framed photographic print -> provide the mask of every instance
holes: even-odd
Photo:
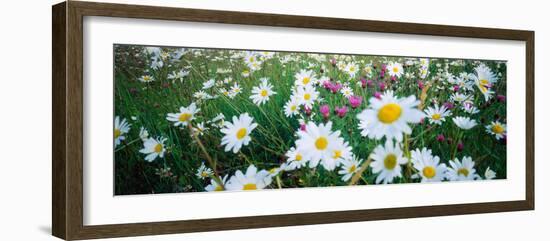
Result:
[[[360,221],[479,213],[534,210],[534,32],[530,31],[238,12],[68,1],[53,6],[53,235],[69,240]]]

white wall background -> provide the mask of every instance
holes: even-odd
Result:
[[[550,62],[545,54],[550,54],[549,6],[543,1],[528,0],[518,1],[495,1],[463,0],[446,3],[442,1],[399,0],[374,2],[345,0],[325,1],[279,0],[275,1],[249,0],[222,1],[210,0],[181,1],[171,0],[126,0],[131,3],[175,4],[183,7],[338,17],[475,26],[535,30],[536,38],[536,143],[536,210],[528,212],[502,213],[338,224],[261,229],[130,238],[120,240],[187,240],[191,241],[208,240],[365,240],[425,240],[429,239],[440,240],[522,240],[530,238],[541,239],[548,237],[547,224],[550,220],[550,176],[545,173],[550,167],[550,161],[544,151],[549,142],[546,138],[550,131],[546,125],[549,115],[546,103],[550,102],[550,96],[546,92],[550,87],[546,72]],[[0,197],[0,240],[57,240],[50,236],[51,224],[51,75],[51,5],[59,1],[30,0],[4,1],[0,11]]]

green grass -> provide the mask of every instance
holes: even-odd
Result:
[[[416,81],[418,77],[412,79],[400,78],[393,83],[388,76],[382,79],[378,78],[381,64],[393,61],[403,62],[403,57],[353,56],[354,62],[373,63],[376,68],[373,75],[374,87],[363,88],[355,83],[366,74],[362,71],[353,79],[326,61],[320,62],[303,53],[277,53],[275,57],[264,62],[260,70],[254,72],[247,78],[240,74],[249,67],[241,60],[229,61],[233,52],[226,50],[201,50],[201,57],[187,51],[179,61],[155,70],[149,68],[150,55],[143,51],[143,47],[116,45],[115,52],[115,115],[125,119],[132,125],[125,142],[115,148],[115,195],[130,194],[188,192],[204,191],[204,187],[210,183],[209,179],[203,180],[195,176],[196,170],[207,159],[186,128],[175,127],[166,118],[167,113],[176,113],[180,107],[196,102],[201,110],[193,123],[206,122],[222,112],[229,122],[231,117],[247,112],[259,126],[251,133],[253,141],[241,149],[239,153],[225,152],[220,144],[223,135],[217,127],[212,126],[199,138],[207,149],[208,153],[216,162],[216,169],[221,176],[232,175],[237,170],[245,170],[252,163],[260,169],[269,169],[280,166],[286,159],[284,155],[289,148],[293,146],[296,139],[295,133],[299,126],[298,118],[287,118],[284,114],[283,105],[289,100],[294,82],[294,74],[314,63],[315,67],[311,68],[318,76],[325,75],[336,81],[349,82],[355,94],[363,97],[363,104],[357,109],[350,108],[347,100],[340,94],[333,94],[321,87],[317,88],[324,100],[331,108],[348,105],[348,112],[344,119],[332,114],[329,119],[333,124],[333,130],[341,130],[342,136],[351,146],[355,155],[366,160],[379,141],[360,136],[356,115],[368,106],[368,101],[378,89],[378,83],[383,82],[400,97],[414,95],[420,99],[421,90]],[[475,89],[475,104],[481,112],[472,116],[456,108],[452,110],[454,116],[469,116],[481,123],[472,129],[462,132],[460,140],[465,148],[455,156],[471,156],[476,163],[476,170],[481,176],[488,166],[496,172],[499,179],[506,178],[506,145],[485,132],[485,125],[496,119],[506,122],[506,104],[493,101],[486,105],[479,91]],[[429,125],[427,120],[422,124],[411,125],[413,132],[410,136],[409,149],[428,147],[445,163],[454,155],[459,130],[449,117],[441,126]],[[319,165],[316,169],[305,168],[280,174],[281,186],[285,188],[347,185],[335,171],[328,171]],[[211,78],[219,81],[229,77],[234,81],[225,88],[228,88],[236,81],[244,91],[232,99],[224,96],[206,101],[198,101],[192,95],[201,89],[204,82]],[[445,80],[437,78],[438,64],[445,65],[449,60],[433,58],[430,62],[430,74],[426,79],[433,83],[427,93],[426,106],[430,106],[432,101],[442,103],[448,100],[452,92]],[[144,155],[138,152],[144,147],[139,137],[140,127],[146,128],[151,136],[163,136],[168,138],[165,157],[151,162],[144,161]],[[251,89],[258,84],[261,77],[268,77],[277,94],[271,97],[267,103],[258,108],[249,98]],[[494,89],[498,94],[505,95],[506,85],[505,64],[495,61],[482,61],[495,72],[503,73]],[[474,60],[466,60],[465,66],[450,66],[448,71],[456,75],[461,72],[473,73]],[[181,81],[168,80],[167,75],[173,71],[189,67],[190,74]],[[363,174],[363,179],[357,184],[374,183],[376,176],[369,169]],[[317,123],[326,122],[319,113],[320,104],[316,103],[312,111],[315,115],[310,119]],[[137,79],[147,73],[155,77],[155,82],[143,83]],[[286,55],[299,56],[299,60],[283,64],[280,59]],[[169,167],[172,175],[168,176],[157,175],[157,170]],[[452,138],[450,142],[438,142],[435,137],[439,134]],[[406,174],[403,178],[394,179],[394,183],[413,182]],[[217,74],[219,68],[230,69],[231,73]],[[417,72],[418,67],[409,67],[404,72]],[[218,95],[214,88],[207,91],[211,95]],[[275,182],[270,187],[278,188]]]

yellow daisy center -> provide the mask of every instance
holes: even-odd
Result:
[[[347,172],[351,173],[355,172],[356,168],[357,170],[356,165],[352,165],[349,169],[349,171]]]
[[[180,114],[180,115],[178,119],[181,122],[185,122],[189,121],[192,116],[190,113],[184,113]]]
[[[328,141],[327,138],[323,137],[319,137],[315,142],[315,147],[319,150],[324,150],[326,149],[328,145]]]
[[[256,190],[257,188],[256,184],[252,183],[247,183],[249,184],[245,184],[243,187],[243,190]]]
[[[223,187],[218,185],[218,186],[215,187],[214,191],[223,191],[224,190]]]
[[[243,139],[246,135],[247,133],[247,129],[245,128],[241,128],[237,131],[236,136],[238,140],[239,140]]]
[[[148,81],[152,78],[149,76],[144,76],[143,79],[144,81]]]
[[[391,104],[387,104],[381,108],[380,109],[378,113],[378,119],[382,122],[386,124],[390,124],[397,120],[400,117],[402,113],[402,109],[399,105],[394,103],[389,103]]]
[[[302,156],[301,154],[296,154],[295,159],[297,161],[301,161],[303,157]]]
[[[398,73],[399,72],[399,68],[397,67],[393,67],[393,71],[394,73]]]
[[[119,137],[120,135],[121,137],[121,133],[122,134],[120,129],[115,129],[114,132],[114,137],[115,139]]]
[[[433,120],[440,120],[441,119],[441,115],[437,113],[435,114],[433,114],[432,117]]]
[[[397,157],[393,154],[389,154],[385,157],[384,162],[384,164],[385,168],[389,170],[393,170],[397,164]]]
[[[296,105],[293,105],[290,107],[291,111],[296,111],[297,107]]]
[[[502,125],[498,124],[494,124],[491,129],[493,133],[494,132],[496,134],[502,134],[504,131],[504,129]]]
[[[158,143],[159,144],[156,144],[154,148],[154,152],[159,153],[161,153],[163,149],[163,148],[162,144]]]
[[[268,95],[268,91],[266,90],[261,90],[260,94],[262,97],[266,97]]]
[[[202,171],[204,172],[201,172],[201,176],[204,177],[208,177],[208,173],[206,171]]]
[[[427,178],[431,179],[432,178],[436,175],[436,171],[434,167],[430,166],[426,166],[423,170],[423,175]]]
[[[337,159],[341,157],[342,155],[342,151],[340,150],[335,150],[334,152],[333,159]]]
[[[309,77],[304,77],[302,80],[303,84],[306,85],[310,82],[311,78]]]
[[[304,98],[305,100],[309,100],[311,98],[311,94],[307,93],[305,95],[304,93]]]
[[[486,86],[490,83],[489,82],[487,79],[481,79],[480,82],[481,85]]]
[[[249,71],[247,70],[243,71],[242,73],[246,75],[249,74]]]
[[[349,71],[350,69],[350,72],[355,72],[355,67],[350,67]]]
[[[461,168],[459,169],[458,169],[457,173],[460,175],[464,175],[462,176],[467,177],[469,175],[469,171],[465,168]]]

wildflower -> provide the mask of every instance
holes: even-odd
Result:
[[[467,156],[463,157],[461,162],[457,157],[453,160],[449,161],[449,163],[450,167],[447,167],[447,179],[451,181],[455,181],[474,180],[478,175],[477,176],[476,171],[474,168],[475,163],[473,162],[471,157]]]
[[[366,127],[368,130],[368,137],[379,140],[384,136],[388,139],[395,139],[400,142],[403,140],[403,133],[410,134],[412,130],[407,123],[419,123],[424,116],[424,114],[415,107],[421,103],[414,96],[410,96],[406,98],[398,98],[393,95],[393,91],[387,91],[380,99],[374,98],[370,98],[370,108],[363,111],[356,117],[361,121],[368,123]]]
[[[149,83],[154,81],[154,78],[152,76],[148,75],[144,75],[140,77],[139,80],[141,82],[145,83]]]
[[[354,157],[350,159],[346,159],[341,162],[342,164],[341,168],[338,172],[338,174],[343,175],[341,179],[343,181],[349,181],[352,177],[360,168],[359,168],[363,160],[359,159],[358,158],[354,156]]]
[[[253,87],[252,91],[251,91],[253,95],[250,96],[250,99],[252,99],[253,103],[257,105],[261,105],[267,102],[268,101],[270,96],[275,94],[277,93],[272,90],[273,86],[267,82],[267,78],[262,78],[261,81],[262,81],[260,85],[255,87]]]
[[[201,179],[204,179],[211,176],[213,173],[212,169],[209,168],[205,166],[204,161],[198,169],[197,168],[196,176]]]
[[[236,154],[244,144],[244,146],[248,145],[251,140],[250,133],[256,128],[258,124],[253,123],[253,118],[247,113],[242,113],[239,117],[233,116],[233,122],[225,122],[224,127],[220,131],[226,135],[222,139],[221,145],[225,145],[225,151],[227,152],[231,150]]]
[[[347,111],[347,107],[345,106],[341,106],[343,107],[335,107],[335,111],[337,115],[341,118],[342,118],[346,115]]]
[[[445,106],[440,106],[436,105],[433,107],[428,107],[426,111],[425,112],[427,117],[428,117],[430,124],[434,124],[441,125],[444,120],[445,122],[445,118],[450,115],[450,113]]]
[[[157,157],[163,158],[166,150],[165,149],[164,142],[168,139],[163,137],[162,137],[159,137],[155,138],[150,138],[143,142],[144,146],[139,152],[147,155],[145,158],[145,160],[150,162],[154,161]]]
[[[292,97],[284,106],[285,116],[290,117],[297,115],[299,112],[299,107],[300,103],[297,99],[297,98]]]
[[[304,155],[300,151],[293,147],[291,147],[289,151],[287,151],[285,155],[288,159],[286,160],[288,164],[285,169],[286,170],[288,171],[298,169],[307,165],[308,159],[306,159]]]
[[[496,139],[499,140],[506,136],[506,124],[504,124],[498,121],[494,121],[490,123],[492,124],[486,126],[486,132],[495,136]]]
[[[390,76],[399,78],[404,72],[402,64],[395,62],[391,62],[393,63],[389,63],[386,67],[387,71],[389,72]]]
[[[304,86],[309,86],[316,82],[316,80],[313,75],[313,71],[311,70],[301,70],[301,71],[295,74],[295,85],[297,86],[306,87]]]
[[[205,190],[209,192],[218,191],[223,191],[224,189],[224,187],[219,184],[219,183],[214,180],[216,179],[211,179],[210,182],[210,184],[205,187]],[[221,180],[222,183],[221,184],[225,186],[227,181],[228,176],[226,174]]]
[[[184,127],[188,125],[191,121],[195,119],[195,115],[200,111],[200,108],[196,108],[196,104],[195,103],[191,103],[188,107],[180,107],[180,109],[178,113],[171,113],[167,114],[167,118],[165,118],[169,121],[174,122],[174,126],[180,126]]]
[[[252,190],[263,189],[270,185],[272,181],[268,171],[264,170],[258,171],[254,165],[250,165],[247,169],[245,175],[239,170],[236,171],[235,175],[230,178],[225,185],[226,190]]]
[[[453,122],[460,128],[466,130],[468,130],[472,128],[477,125],[476,121],[466,117],[458,116],[460,117],[457,117],[453,118]]]
[[[114,128],[114,145],[115,147],[119,145],[124,139],[125,141],[125,134],[127,134],[129,132],[131,124],[130,124],[124,119],[120,120],[120,117],[118,116],[115,117]]]
[[[417,149],[411,152],[411,156],[413,164],[413,167],[419,172],[412,177],[414,178],[421,178],[421,182],[437,182],[442,181],[445,177],[445,173],[447,169],[446,165],[443,163],[439,163],[440,160],[438,156],[433,156],[431,150],[424,147],[422,150]]]
[[[407,164],[407,159],[403,155],[403,153],[398,144],[394,145],[393,141],[387,139],[385,145],[379,145],[376,147],[371,155],[373,161],[370,165],[372,169],[373,173],[378,174],[376,179],[376,183],[378,184],[383,182],[385,184],[393,182],[394,178],[402,176],[401,169],[400,165]]]
[[[300,104],[305,106],[307,108],[311,109],[314,103],[317,99],[319,95],[319,91],[318,93],[313,86],[309,85],[308,85],[304,87],[298,87],[295,93],[295,95],[300,102]]]

